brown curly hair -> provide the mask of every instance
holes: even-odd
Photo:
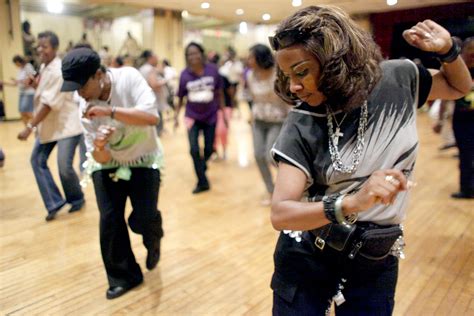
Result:
[[[310,6],[300,10],[280,23],[276,31],[277,35],[282,32],[292,30],[302,30],[309,33],[306,39],[289,45],[302,45],[304,49],[314,55],[321,65],[321,74],[318,85],[318,89],[327,97],[326,103],[334,110],[340,109],[348,111],[362,105],[381,77],[381,70],[379,64],[382,59],[379,47],[375,43],[370,35],[359,27],[347,14],[337,7],[329,6]],[[275,91],[283,100],[294,105],[298,99],[289,89],[289,78],[287,78],[278,67],[277,72],[277,79],[275,83]],[[286,47],[278,47],[282,49]]]

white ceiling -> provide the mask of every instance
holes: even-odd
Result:
[[[218,18],[230,22],[247,21],[257,23],[276,23],[289,15],[298,9],[291,6],[291,0],[123,0],[119,1],[115,0],[86,0],[92,3],[98,4],[113,3],[124,3],[146,7],[151,7],[178,10],[186,10],[190,13],[196,15],[206,15]],[[350,14],[360,14],[376,12],[383,12],[391,10],[397,10],[418,7],[422,7],[461,2],[466,2],[466,0],[398,0],[398,4],[394,6],[388,6],[385,0],[324,0],[320,1],[312,0],[302,0],[303,6],[323,4],[335,5],[340,7]],[[270,21],[266,22],[262,20],[263,13],[269,13],[272,17]],[[208,10],[201,9],[200,4],[205,1],[211,4]],[[244,15],[238,16],[234,12],[239,8],[244,10]]]
[[[47,1],[61,1],[65,3],[67,14],[89,16],[101,16],[108,17],[114,15],[118,16],[126,14],[128,9],[133,14],[134,9],[130,10],[130,5],[139,8],[157,8],[170,9],[179,11],[186,10],[193,15],[208,16],[232,23],[243,21],[258,23],[266,23],[275,24],[300,8],[304,6],[323,4],[335,5],[340,7],[350,14],[363,14],[419,7],[423,7],[464,2],[470,2],[465,0],[398,0],[398,5],[388,6],[384,0],[302,0],[302,6],[297,8],[293,7],[290,0],[20,0],[23,9],[35,11],[45,10]],[[205,10],[200,8],[203,1],[210,3],[210,8]],[[262,16],[265,12],[271,15],[270,21],[263,21]],[[244,14],[239,16],[234,12],[238,9],[244,9]]]

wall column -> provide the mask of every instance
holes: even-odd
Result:
[[[10,81],[11,77],[16,77],[17,69],[12,60],[15,55],[23,55],[23,47],[20,16],[20,0],[9,0],[7,1],[0,1],[0,80]],[[19,94],[18,87],[4,86],[3,99],[5,105],[6,119],[18,119],[20,116],[18,110],[18,104]]]
[[[180,12],[176,11],[157,9],[154,10],[153,37],[153,45],[152,49],[158,56],[161,60],[164,58],[168,59],[173,67],[179,72],[185,67],[183,44],[184,27]]]

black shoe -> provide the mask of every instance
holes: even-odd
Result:
[[[148,250],[146,261],[146,266],[148,270],[151,270],[155,268],[160,258],[160,246],[161,238],[159,238]]]
[[[0,147],[0,168],[4,166],[5,157],[4,153]]]
[[[51,221],[55,219],[55,217],[59,210],[55,210],[57,211],[48,212],[48,214],[45,218],[46,221]]]
[[[85,203],[85,202],[84,200],[81,204],[74,206],[75,205],[71,206],[71,208],[67,211],[70,213],[76,212],[81,210]]]
[[[199,185],[191,192],[194,194],[198,194],[202,192],[204,192],[210,190],[210,186],[208,185],[201,186]]]
[[[464,192],[458,192],[451,194],[451,198],[460,199],[473,199],[474,197],[474,195],[473,194],[469,194]]]
[[[109,288],[106,292],[106,298],[110,300],[121,296],[130,290],[141,284],[144,281],[142,280],[139,282],[131,285],[123,286],[113,286]]]

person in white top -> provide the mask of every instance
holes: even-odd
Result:
[[[18,72],[16,78],[11,78],[11,82],[0,82],[4,85],[14,86],[18,86],[20,94],[19,95],[19,110],[21,117],[21,119],[25,125],[31,120],[33,111],[33,99],[35,91],[32,87],[26,87],[24,81],[31,75],[35,76],[36,72],[31,64],[26,61],[26,59],[18,55],[14,56],[12,61],[18,68]]]
[[[244,68],[242,63],[237,57],[236,52],[233,48],[229,46],[226,51],[225,56],[225,61],[223,65],[219,69],[219,74],[224,77],[229,81],[230,87],[227,89],[233,104],[234,103],[238,109],[238,105],[235,101],[236,94],[237,92],[237,88],[242,77]]]
[[[172,67],[170,63],[167,59],[163,59],[162,61],[163,73],[165,80],[166,78],[167,83],[173,92],[178,90],[177,89],[178,83],[178,79],[179,79],[177,70],[173,67]]]
[[[143,275],[131,247],[127,224],[124,218],[126,201],[129,197],[133,209],[128,219],[128,223],[132,231],[143,236],[143,243],[147,250],[146,267],[150,270],[155,269],[160,257],[160,244],[163,234],[161,213],[157,208],[160,184],[160,169],[163,163],[162,153],[155,127],[159,119],[153,91],[138,71],[131,67],[123,67],[116,69],[106,69],[100,66],[100,59],[97,53],[87,48],[79,48],[68,53],[63,60],[62,71],[64,81],[62,91],[77,91],[81,98],[80,109],[83,114],[82,123],[84,127],[89,155],[86,172],[92,176],[100,215],[100,241],[103,261],[106,269],[109,286],[106,292],[106,299],[117,298],[143,282]]]
[[[158,56],[150,50],[146,50],[142,53],[141,57],[145,59],[145,63],[141,66],[139,70],[142,75],[152,89],[155,94],[156,100],[156,104],[160,118],[158,123],[157,128],[158,135],[160,135],[164,128],[163,123],[163,113],[168,107],[167,98],[168,100],[169,93],[166,80],[160,73],[158,66]]]
[[[35,108],[34,115],[23,131],[18,134],[18,139],[25,140],[36,130],[37,136],[31,158],[32,168],[44,203],[48,213],[45,220],[49,221],[55,218],[57,212],[67,203],[71,204],[70,212],[79,211],[84,204],[84,195],[81,189],[78,176],[72,165],[76,148],[83,139],[83,132],[80,123],[78,106],[74,103],[72,93],[61,93],[60,91],[63,81],[61,74],[61,60],[56,56],[59,45],[57,34],[46,30],[38,35],[39,46],[38,50],[42,63],[39,77],[35,78],[31,76],[27,81],[28,85],[35,88],[34,104]],[[58,166],[61,183],[65,194],[64,199],[54,180],[47,164],[48,157],[57,144],[58,150]]]

